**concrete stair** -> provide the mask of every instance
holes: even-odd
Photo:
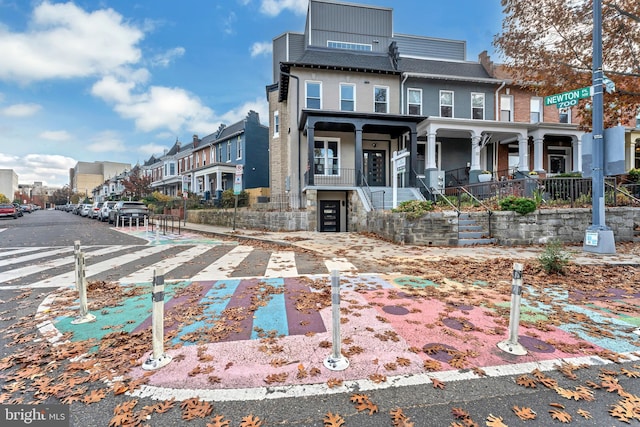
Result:
[[[461,212],[458,218],[458,246],[486,245],[496,243],[496,239],[489,236],[488,223],[488,213],[477,214],[471,215],[472,214]]]

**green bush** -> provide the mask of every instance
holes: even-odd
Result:
[[[422,216],[428,212],[434,210],[433,203],[429,201],[409,200],[411,201],[405,201],[400,203],[397,208],[393,209],[392,208],[392,212],[400,212],[407,213],[409,218],[414,219],[418,218]]]
[[[538,208],[535,201],[531,199],[522,197],[508,196],[499,202],[500,209],[504,211],[513,211],[523,215],[533,212]]]
[[[544,252],[537,258],[542,268],[548,273],[564,274],[564,269],[568,263],[570,257],[569,253],[564,250],[562,245],[559,241],[555,240],[546,244]]]
[[[629,176],[629,180],[633,182],[640,182],[640,169],[638,168],[633,169],[629,170],[628,174]]]
[[[235,195],[233,189],[226,189],[222,194],[221,207],[226,208],[233,208],[235,205]],[[238,196],[238,207],[248,206],[249,196],[246,191],[242,191]]]

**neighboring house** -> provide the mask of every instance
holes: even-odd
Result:
[[[402,187],[416,191],[404,192],[406,198],[420,198],[418,189],[440,190],[444,187],[477,182],[482,171],[490,170],[496,179],[505,179],[532,171],[544,174],[581,171],[581,132],[573,119],[571,110],[558,111],[556,107],[544,107],[542,98],[520,89],[483,52],[477,62],[466,60],[466,42],[393,33],[393,10],[389,8],[323,0],[310,0],[304,33],[287,32],[273,39],[273,84],[266,87],[270,116],[270,194],[288,196],[292,207],[306,207],[309,213],[309,229],[323,231],[347,231],[350,220],[359,209],[378,208],[377,194],[390,195],[394,179]],[[393,176],[393,153],[408,153],[398,176]],[[386,200],[382,207],[392,207]]]
[[[251,110],[244,119],[228,126],[221,125],[215,133],[208,135],[200,140],[194,149],[190,160],[184,159],[185,164],[192,164],[193,168],[189,169],[188,181],[191,191],[206,199],[220,200],[225,189],[234,189],[234,183],[238,180],[239,190],[269,186],[269,128],[260,123],[259,113]],[[236,172],[242,171],[241,178],[236,178]]]

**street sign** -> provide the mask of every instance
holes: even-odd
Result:
[[[581,88],[558,94],[551,95],[544,98],[544,105],[546,106],[555,105],[559,108],[568,108],[577,105],[579,99],[588,98],[593,96],[593,89],[592,85],[587,87]]]
[[[237,166],[236,164],[236,170],[235,174],[236,176],[244,174],[243,173],[243,166],[242,164],[238,164]]]

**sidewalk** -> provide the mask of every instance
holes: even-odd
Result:
[[[112,335],[126,333],[128,357],[135,355],[133,367],[124,372],[133,381],[146,381],[132,395],[181,400],[196,396],[206,400],[246,400],[334,393],[431,382],[526,373],[536,368],[549,371],[562,360],[576,364],[603,364],[620,357],[638,360],[640,291],[630,283],[618,282],[604,288],[578,289],[529,277],[523,286],[522,311],[518,341],[528,351],[526,356],[515,356],[498,349],[497,344],[508,339],[513,262],[536,259],[543,247],[509,248],[495,246],[459,248],[401,246],[353,233],[231,231],[225,228],[187,223],[184,230],[239,241],[243,244],[266,243],[312,251],[325,258],[370,259],[370,271],[340,272],[340,349],[350,365],[344,370],[327,369],[325,362],[333,352],[330,276],[326,275],[279,278],[250,278],[168,283],[165,292],[165,352],[174,359],[168,365],[150,374],[140,367],[151,353],[149,283],[89,296],[97,322],[73,326],[74,290],[55,291],[42,305],[40,315],[61,333],[73,332],[72,342],[94,339],[102,349],[89,353],[89,358],[103,358],[103,348],[120,345]],[[626,269],[636,269],[640,262],[637,248],[631,245],[621,254],[605,256],[576,252],[571,261],[587,264],[627,264]],[[464,272],[470,262],[491,260],[492,269],[503,272],[502,279],[475,269],[463,280],[454,280],[445,273],[454,267]]]

